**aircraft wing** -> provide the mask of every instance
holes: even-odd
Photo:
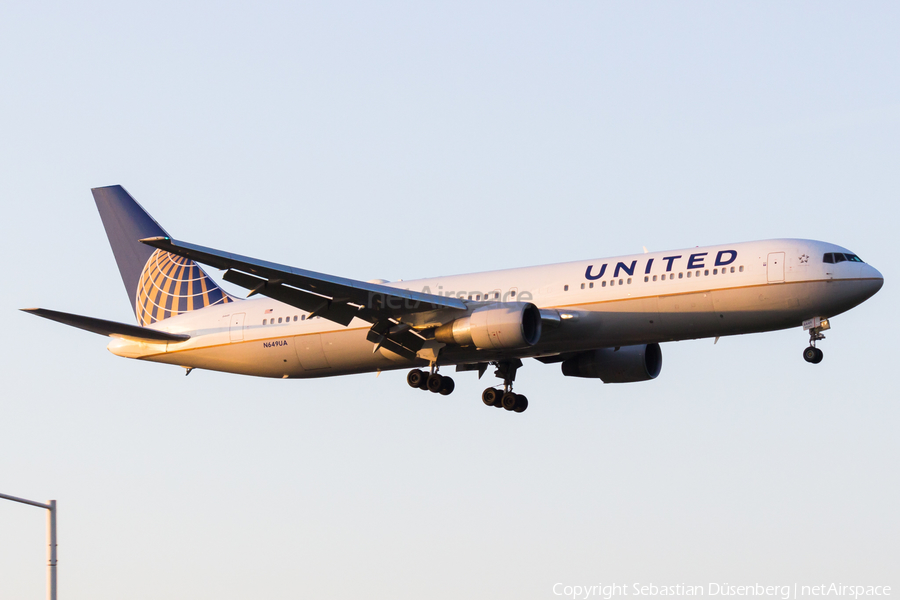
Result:
[[[168,342],[181,342],[190,339],[190,335],[184,334],[173,334],[149,328],[67,313],[39,308],[21,309],[21,310],[41,317],[95,333],[112,337],[118,337],[141,342],[161,343]]]
[[[368,335],[371,342],[406,356],[414,355],[426,340],[398,320],[404,316],[416,313],[450,309],[466,311],[468,306],[460,299],[407,290],[330,275],[252,258],[175,240],[161,236],[140,240],[145,244],[226,271],[223,279],[250,290],[250,296],[258,293],[309,312],[311,317],[318,316],[346,326],[356,317],[374,324]]]

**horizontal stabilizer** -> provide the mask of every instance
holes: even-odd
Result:
[[[189,340],[190,336],[186,334],[173,334],[148,328],[51,310],[39,308],[22,309],[20,310],[54,321],[102,335],[144,342],[158,343],[171,342],[179,342]]]

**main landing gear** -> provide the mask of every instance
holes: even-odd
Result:
[[[485,389],[482,395],[482,400],[485,405],[504,409],[508,411],[520,413],[525,411],[528,406],[528,400],[524,395],[513,393],[512,387],[517,369],[522,366],[522,362],[516,358],[508,361],[502,361],[493,363],[498,367],[494,374],[504,380],[502,389],[492,387]],[[446,396],[454,391],[455,385],[452,378],[438,374],[436,366],[432,365],[431,369],[427,372],[420,369],[412,369],[407,376],[407,383],[413,388],[429,391]]]
[[[442,376],[437,373],[436,369],[432,368],[432,372],[428,373],[419,369],[414,369],[408,373],[407,382],[411,387],[425,390],[445,396],[451,394],[455,388],[455,384],[452,378],[448,376]]]
[[[508,391],[505,392],[496,388],[486,388],[482,395],[482,400],[485,405],[500,408],[519,413],[524,412],[528,406],[528,400],[526,396]]]
[[[482,400],[485,405],[499,408],[503,408],[508,411],[513,411],[519,413],[524,412],[528,406],[528,400],[526,396],[514,393],[512,387],[515,377],[517,369],[522,366],[522,362],[518,359],[514,359],[509,361],[501,361],[496,364],[498,368],[495,372],[495,376],[504,379],[503,390],[492,387],[485,389],[482,395]]]
[[[805,348],[803,352],[803,358],[808,362],[814,364],[820,363],[823,359],[824,354],[821,349],[816,348],[816,342],[826,339],[822,331],[830,329],[830,325],[827,319],[820,318],[808,319],[803,324],[804,330],[808,330],[810,336],[809,347]]]

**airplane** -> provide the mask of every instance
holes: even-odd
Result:
[[[315,272],[175,240],[119,185],[91,189],[138,324],[133,325],[38,308],[23,311],[112,338],[107,349],[115,355],[197,369],[285,379],[322,377],[410,368],[406,383],[415,388],[447,396],[455,390],[453,378],[439,373],[440,367],[455,367],[456,372],[477,371],[480,379],[492,365],[501,383],[483,390],[483,404],[520,413],[528,408],[527,396],[512,391],[517,371],[528,357],[547,364],[559,363],[564,376],[600,379],[607,384],[655,380],[662,368],[661,342],[720,337],[801,327],[810,335],[802,357],[811,364],[822,362],[823,352],[817,345],[831,325],[831,319],[867,300],[884,286],[881,273],[845,248],[826,242],[798,239],[776,239],[597,259],[409,281],[357,280]],[[229,294],[214,282],[198,263],[224,271],[222,279],[250,291],[245,300]]]

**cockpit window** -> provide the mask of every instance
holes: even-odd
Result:
[[[829,264],[839,263],[847,261],[864,263],[857,255],[846,253],[826,253],[823,257],[823,262]]]

